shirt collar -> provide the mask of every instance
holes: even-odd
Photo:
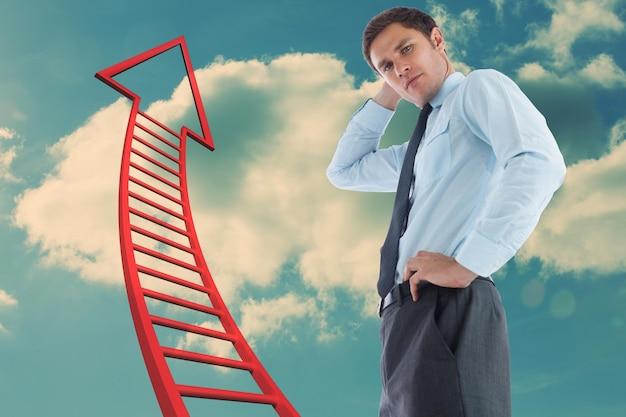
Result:
[[[433,108],[437,108],[441,106],[448,95],[450,93],[465,79],[465,75],[459,71],[455,71],[446,78],[443,83],[437,94],[431,99],[429,103]]]

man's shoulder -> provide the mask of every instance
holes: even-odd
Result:
[[[493,68],[484,68],[482,69],[475,69],[467,74],[465,80],[466,88],[475,89],[480,89],[500,83],[508,86],[516,83],[505,74]]]

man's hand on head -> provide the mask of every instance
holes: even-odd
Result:
[[[471,283],[478,275],[457,262],[454,258],[441,253],[424,251],[418,251],[416,255],[408,260],[405,267],[403,281],[410,280],[410,288],[413,301],[418,301],[418,296],[417,285],[421,280],[428,281],[438,286],[454,288],[464,288],[470,285]]]
[[[395,111],[400,100],[401,100],[401,97],[388,83],[384,82],[382,86],[378,93],[373,98],[373,100],[382,106],[390,110]]]

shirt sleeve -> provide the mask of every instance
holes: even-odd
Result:
[[[382,149],[378,147],[381,139],[395,111],[388,109],[369,98],[353,115],[339,141],[333,157],[326,171],[327,177],[332,185],[340,189],[356,191],[385,192],[396,192],[398,181],[408,142],[399,145],[395,145]]]
[[[471,131],[491,147],[495,155],[496,163],[503,168],[501,179],[490,191],[476,221],[468,234],[458,247],[454,257],[458,263],[480,276],[489,276],[511,259],[530,235],[554,193],[563,183],[566,171],[566,165],[554,137],[548,127],[545,119],[515,83],[505,75],[494,69],[476,70],[468,75],[460,103],[460,113]]]

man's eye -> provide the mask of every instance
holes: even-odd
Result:
[[[411,47],[411,45],[409,45],[405,47],[401,50],[404,52],[405,51],[409,52],[408,51]]]
[[[389,63],[388,63],[384,65],[383,70],[384,71],[386,71],[389,67]]]

